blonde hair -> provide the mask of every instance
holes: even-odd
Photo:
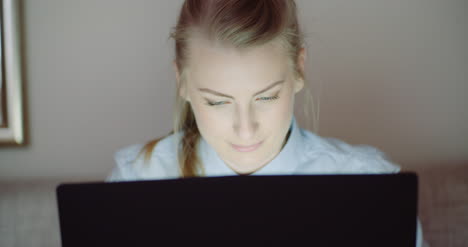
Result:
[[[198,142],[200,135],[190,104],[179,95],[180,88],[187,80],[186,76],[188,56],[189,56],[188,45],[193,34],[196,33],[211,41],[216,41],[240,49],[255,47],[277,40],[285,49],[289,58],[289,64],[293,70],[295,79],[304,80],[304,73],[297,64],[299,53],[304,44],[303,37],[298,24],[295,0],[186,0],[182,5],[177,24],[170,36],[175,42],[175,62],[180,74],[177,86],[173,131],[167,135],[176,134],[176,138],[180,134],[180,142],[176,140],[177,146],[177,155],[181,177],[204,176],[204,170],[197,154]],[[165,136],[148,142],[141,151],[140,155],[144,153],[145,162],[149,161],[153,151],[157,144]]]

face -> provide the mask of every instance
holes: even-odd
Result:
[[[288,62],[288,58],[283,50],[274,44],[268,44],[263,46],[241,51],[231,48],[219,46],[201,39],[191,39],[186,83],[181,86],[180,95],[191,104],[201,135],[227,165],[239,174],[248,174],[266,165],[281,151],[286,139],[293,115],[295,94],[303,88],[303,80],[294,80],[293,74]],[[302,49],[299,64],[303,66],[304,51]]]

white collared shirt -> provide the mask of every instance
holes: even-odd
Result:
[[[334,138],[327,138],[321,137],[309,131],[299,128],[294,117],[290,129],[291,133],[284,147],[274,159],[250,175],[268,175],[315,174],[365,174],[396,173],[400,171],[400,167],[388,160],[382,152],[373,147],[365,145],[357,145],[353,146]],[[180,135],[173,134],[161,140],[155,148],[148,164],[144,164],[142,156],[136,159],[139,152],[143,146],[142,144],[130,145],[116,152],[114,157],[116,166],[107,180],[109,181],[128,180],[160,179],[175,178],[179,177],[179,169],[176,150],[176,140],[180,139]],[[207,176],[222,176],[237,175],[219,156],[213,148],[201,137],[199,142],[198,155]]]
[[[400,167],[388,160],[382,152],[373,147],[365,145],[350,145],[338,139],[321,137],[309,131],[299,128],[294,117],[291,124],[290,135],[284,147],[274,159],[250,175],[281,175],[304,174],[372,174],[395,173],[400,172]],[[118,181],[168,179],[180,177],[179,167],[177,159],[177,142],[181,135],[173,134],[161,140],[154,149],[149,163],[145,164],[143,160],[143,155],[137,158],[143,144],[130,145],[117,151],[114,156],[116,166],[106,180],[107,182]],[[201,137],[199,142],[198,155],[199,159],[203,165],[206,176],[228,176],[237,175],[219,156],[213,148]],[[417,247],[422,246],[422,233],[420,223],[418,219]]]

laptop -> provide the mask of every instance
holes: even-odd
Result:
[[[56,188],[62,247],[103,246],[265,246],[347,246],[414,247],[416,243],[417,193],[417,176],[413,173],[365,175],[307,175],[210,177],[104,183],[100,182],[74,183],[61,184]]]

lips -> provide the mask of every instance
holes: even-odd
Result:
[[[251,145],[247,146],[243,146],[232,144],[231,145],[234,149],[240,152],[251,152],[257,149],[263,142],[261,142]]]

